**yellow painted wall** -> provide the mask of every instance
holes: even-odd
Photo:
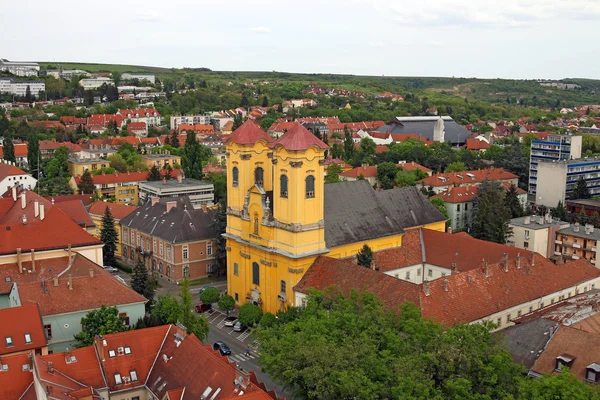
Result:
[[[103,225],[103,215],[89,214],[92,220],[96,226],[95,231],[93,235],[94,236],[99,239]],[[121,230],[121,226],[118,219],[114,219],[114,223],[117,234],[119,239],[116,246],[115,256],[120,257],[122,256],[122,252],[121,237],[122,239]]]
[[[69,171],[72,176],[81,176],[87,170],[91,171],[102,169],[110,166],[110,162],[106,160],[93,160],[95,161],[90,160],[89,162],[78,162],[68,161],[68,167]]]

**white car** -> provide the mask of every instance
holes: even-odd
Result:
[[[119,271],[116,267],[110,266],[103,266],[103,269],[106,271],[113,273],[117,273]]]

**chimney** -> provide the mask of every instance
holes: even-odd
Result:
[[[456,263],[452,263],[451,266],[451,273],[452,275],[456,275],[459,272],[457,268],[457,264]]]
[[[187,332],[187,328],[180,323],[176,323],[176,331],[175,335],[181,337],[179,338],[183,339],[188,336]]]
[[[41,203],[40,204],[40,221],[43,221],[45,217],[45,206],[43,202]]]
[[[12,187],[12,193],[13,201],[16,202],[17,200],[17,187],[15,183],[15,186]]]
[[[166,177],[163,177],[162,184],[165,185],[167,184],[167,180]]]
[[[32,271],[34,272],[36,271],[35,260],[35,250],[33,249],[31,249],[31,257]]]
[[[21,195],[21,205],[22,209],[25,209],[26,207],[26,192],[23,192]]]
[[[447,293],[448,289],[448,279],[444,279],[443,282],[443,287],[444,291],[446,291]]]
[[[72,282],[72,274],[69,274],[68,278],[68,282],[69,290],[72,290],[73,289]]]
[[[48,361],[50,362],[47,363],[47,372],[51,374],[54,374],[54,369],[53,362]]]
[[[89,270],[89,275],[92,279],[94,276],[94,270],[95,269],[91,268]]]
[[[34,202],[34,216],[36,219],[39,215],[39,202],[37,198]]]
[[[370,268],[374,271],[378,270],[377,266],[374,260],[372,260],[370,264]]]
[[[157,205],[155,204],[159,203],[160,198],[158,197],[153,197],[152,196],[151,201],[152,206]]]
[[[70,355],[70,350],[67,348],[65,351],[65,359],[67,363],[69,363],[71,358]]]
[[[486,278],[489,277],[489,267],[487,261],[486,262],[484,258],[483,261],[483,265],[484,275]]]
[[[363,171],[364,170],[366,170],[367,166],[367,164],[362,164]]]
[[[424,283],[423,281],[423,290],[426,296],[430,296],[430,283],[429,281],[425,281]]]
[[[516,265],[517,269],[520,269],[520,253],[518,253],[516,257]]]
[[[172,209],[177,207],[177,202],[175,201],[168,201],[166,204],[166,211],[167,213]]]
[[[182,175],[181,173],[177,175],[177,179],[178,183],[182,183]]]
[[[53,279],[53,284],[55,287],[59,286],[59,283],[58,276],[54,276]]]
[[[68,262],[71,263],[72,251],[71,245],[69,242],[67,250],[68,252]]]
[[[531,266],[534,267],[535,265],[535,252],[532,252],[531,261]]]
[[[452,228],[450,225],[447,229],[447,233],[450,234],[454,233],[453,232]]]
[[[21,248],[17,248],[17,261],[19,269],[19,273],[23,273],[22,258],[21,252]]]
[[[509,262],[508,258],[508,254],[507,253],[503,253],[502,258],[502,263],[504,272],[508,272]]]

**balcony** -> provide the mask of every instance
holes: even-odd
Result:
[[[572,247],[580,249],[581,248],[581,244],[577,243],[573,243],[572,246]]]
[[[563,244],[563,241],[561,240],[555,240],[555,244],[559,244],[559,245]]]

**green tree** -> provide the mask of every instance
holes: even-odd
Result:
[[[119,239],[118,234],[115,227],[114,220],[109,207],[107,205],[102,220],[102,226],[100,232],[100,240],[104,243],[103,254],[103,261],[105,266],[115,266],[116,264],[115,252]]]
[[[378,186],[384,190],[391,189],[394,187],[396,177],[398,173],[399,169],[397,165],[392,162],[381,162],[377,167],[377,176]]]
[[[585,180],[582,175],[577,182],[575,190],[571,193],[571,199],[589,199],[591,196]]]
[[[596,211],[594,211],[588,222],[591,224],[595,227],[600,227],[600,214]]]
[[[430,201],[440,212],[446,218],[448,218],[448,214],[446,205],[444,201],[441,197],[433,197],[429,199],[431,200]]]
[[[63,177],[67,176],[69,174],[68,169],[68,156],[69,152],[67,147],[61,146],[55,150],[52,158],[47,164],[44,170],[44,174],[46,178]]]
[[[362,159],[362,163],[367,163],[366,160],[368,159],[372,159],[376,152],[376,143],[370,138],[366,137],[361,139],[360,144],[360,151]]]
[[[568,222],[569,220],[568,211],[566,207],[564,205],[562,201],[559,201],[556,208],[552,208],[551,210],[551,214],[553,218],[558,218],[559,220]]]
[[[396,177],[394,182],[397,187],[401,187],[414,186],[418,181],[427,177],[427,174],[419,169],[416,169],[408,171],[405,170],[400,167],[397,172]]]
[[[144,295],[147,293],[148,277],[148,272],[145,265],[144,261],[142,257],[140,257],[137,262],[133,269],[131,284],[131,288],[139,294]]]
[[[211,304],[215,303],[219,300],[220,294],[219,290],[213,287],[209,287],[200,293],[200,300],[205,304]]]
[[[474,210],[475,212],[472,228],[472,235],[476,238],[498,243],[505,244],[508,237],[511,233],[511,229],[508,225],[511,215],[504,202],[504,188],[496,181],[484,181],[480,186],[478,190],[478,194],[475,200]]]
[[[530,379],[523,379],[519,387],[520,391],[520,398],[524,399],[547,400],[600,400],[600,394],[594,386],[580,382],[575,375],[564,369],[559,374],[553,375],[547,375],[540,378]]]
[[[37,178],[38,174],[42,171],[39,170],[40,166],[39,164],[40,160],[39,138],[36,132],[32,130],[28,134],[27,138],[28,146],[27,144],[28,152],[27,157],[28,167],[30,174]]]
[[[268,102],[268,98],[265,94],[265,96],[263,96],[261,105],[263,106],[261,107],[268,107],[269,101]]]
[[[237,113],[234,116],[233,120],[233,124],[232,129],[234,131],[238,128],[243,124],[243,118],[241,114]]]
[[[221,310],[226,312],[228,317],[229,316],[229,312],[233,310],[235,306],[235,301],[233,297],[227,294],[224,294],[218,301],[218,305]]]
[[[518,196],[517,189],[516,185],[512,184],[509,189],[505,194],[504,199],[504,206],[508,209],[511,218],[515,218],[523,216],[524,211],[520,200]]]
[[[343,148],[345,160],[350,161],[353,159],[356,150],[352,135],[348,127],[344,125],[344,133]]]
[[[11,133],[6,133],[4,138],[3,145],[3,159],[16,164],[16,160],[14,146],[13,142],[12,135]]]
[[[340,174],[342,173],[342,169],[340,165],[336,163],[331,163],[327,168],[327,175],[325,179],[325,184],[341,182]]]
[[[74,336],[77,348],[89,346],[93,344],[94,338],[98,335],[102,335],[121,332],[128,330],[129,328],[124,322],[123,318],[119,316],[119,311],[116,306],[110,307],[102,305],[101,308],[90,311],[81,320],[82,331]]]
[[[370,268],[374,258],[373,252],[371,248],[370,248],[368,244],[364,244],[362,248],[358,251],[356,256],[357,258],[357,264],[367,268]]]
[[[213,184],[214,186],[214,190],[215,199],[218,203],[222,200],[226,201],[227,195],[227,181],[225,173],[221,172],[209,172],[206,177],[205,180]]]
[[[179,148],[180,146],[179,134],[177,130],[174,130],[171,135],[169,144],[173,147],[175,148]]]
[[[582,225],[585,225],[587,222],[587,216],[585,212],[585,208],[583,206],[577,216],[577,222]]]
[[[457,172],[462,172],[466,170],[466,168],[464,162],[460,161],[456,161],[451,163],[446,167],[445,171],[446,173]]]
[[[253,326],[260,322],[260,320],[262,317],[263,313],[262,309],[258,306],[251,303],[246,303],[240,307],[238,314],[238,321],[242,324],[248,326]]]
[[[218,275],[225,275],[227,262],[227,247],[226,238],[222,235],[226,232],[227,218],[227,213],[226,215],[227,208],[226,199],[222,198],[218,203],[214,218],[215,229],[217,233],[216,242],[216,257],[218,265]]]
[[[190,284],[188,279],[184,278],[179,292],[179,296],[181,300],[181,321],[186,328],[188,333],[193,333],[201,340],[206,339],[210,328],[207,320],[205,316],[195,314],[192,310],[192,296],[189,288]]]
[[[26,89],[25,98],[25,102],[29,103],[33,102],[33,97],[31,91],[30,85],[27,85]]]
[[[159,324],[174,324],[182,319],[182,309],[179,303],[175,297],[169,293],[164,296],[159,296],[157,301],[154,306],[152,310],[152,316],[161,322]]]
[[[81,177],[80,184],[79,182],[78,187],[80,194],[93,194],[95,191],[95,186],[93,182],[93,178],[88,170],[87,169]]]
[[[158,181],[162,180],[160,171],[156,165],[153,165],[150,169],[147,176],[147,181]]]
[[[213,154],[208,147],[199,144],[193,131],[188,131],[182,157],[182,167],[186,178],[201,180],[203,176],[203,167]]]

